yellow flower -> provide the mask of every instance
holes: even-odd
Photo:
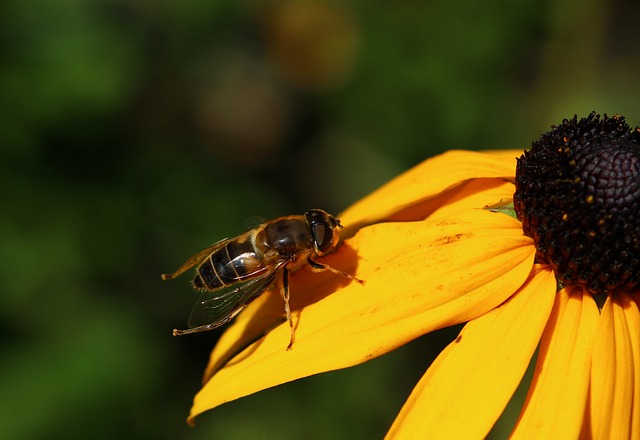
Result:
[[[593,285],[568,282],[571,275],[555,275],[562,262],[546,260],[533,239],[523,233],[523,224],[499,208],[514,199],[516,159],[523,151],[487,152],[452,151],[423,162],[347,209],[341,216],[344,241],[338,250],[321,261],[366,280],[364,287],[327,273],[313,273],[305,267],[291,277],[291,304],[296,330],[296,343],[291,351],[284,350],[289,339],[289,325],[282,322],[282,301],[277,292],[265,294],[250,304],[227,330],[212,353],[201,391],[196,395],[189,419],[220,404],[293,380],[366,362],[433,330],[467,322],[457,338],[437,358],[414,389],[389,431],[388,438],[482,438],[487,435],[511,398],[538,346],[539,350],[534,376],[523,409],[512,434],[513,438],[640,438],[640,295],[618,287],[592,295]],[[519,180],[518,204],[526,203],[524,184]],[[520,209],[518,216],[528,224],[538,222]],[[603,298],[600,309],[595,299]]]

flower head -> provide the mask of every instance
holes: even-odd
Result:
[[[524,233],[535,240],[538,260],[551,265],[562,284],[584,286],[592,293],[603,293],[616,289],[633,290],[640,282],[640,130],[631,130],[621,116],[602,118],[592,113],[588,118],[567,120],[540,139],[518,160],[514,204],[518,219],[522,221]]]
[[[535,372],[524,407],[512,434],[513,438],[551,437],[640,438],[640,296],[634,290],[638,277],[638,129],[630,130],[620,117],[591,117],[566,121],[534,144],[529,152],[511,151],[481,153],[452,151],[422,163],[350,207],[340,217],[345,226],[342,246],[323,261],[367,281],[365,287],[303,269],[291,277],[291,306],[296,324],[296,344],[291,352],[284,349],[289,329],[277,316],[282,306],[278,294],[261,296],[241,313],[213,350],[202,389],[196,396],[189,420],[204,411],[231,400],[302,377],[358,364],[390,351],[426,333],[458,323],[466,323],[459,335],[437,358],[414,389],[390,429],[389,438],[482,438],[487,434],[510,400],[537,348],[539,352]],[[591,292],[607,294],[600,311]],[[506,205],[514,198],[516,214]]]

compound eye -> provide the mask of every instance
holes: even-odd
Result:
[[[318,254],[322,255],[326,253],[331,249],[333,245],[333,241],[334,233],[333,229],[325,223],[321,222],[317,222],[312,225],[312,232],[314,241],[314,245]]]

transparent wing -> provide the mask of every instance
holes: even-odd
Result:
[[[282,265],[281,264],[259,276],[250,280],[232,285],[212,291],[202,291],[191,313],[188,323],[189,328],[194,328],[206,325],[212,328],[220,326],[231,320],[247,305],[254,299],[264,292],[275,279]]]
[[[163,280],[167,280],[175,278],[190,269],[198,265],[214,252],[223,246],[232,239],[227,238],[222,240],[221,240],[206,248],[191,257],[178,268],[174,273],[168,274],[162,274],[161,276]]]

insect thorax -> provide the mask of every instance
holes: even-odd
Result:
[[[312,236],[307,222],[301,217],[299,218],[288,218],[275,221],[265,226],[262,230],[258,232],[255,238],[256,248],[266,254],[270,251],[275,251],[280,254],[293,256],[302,253],[306,253],[308,250],[313,249]]]

